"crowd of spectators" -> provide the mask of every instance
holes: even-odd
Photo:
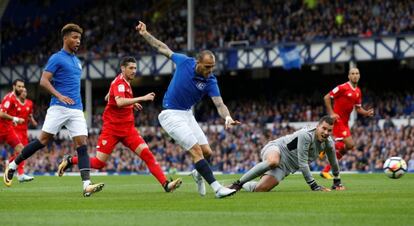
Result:
[[[222,128],[223,122],[218,116],[214,107],[209,107],[208,103],[195,108],[197,115],[207,135],[214,154],[211,162],[213,170],[229,173],[241,173],[246,171],[260,160],[259,156],[260,150],[267,142],[294,131],[294,127],[289,126],[290,122],[302,122],[317,121],[319,117],[325,114],[323,105],[315,100],[305,98],[301,95],[293,95],[288,99],[281,98],[274,102],[261,100],[246,100],[230,101],[226,104],[234,114],[234,118],[241,120],[243,124],[236,128],[226,131]],[[340,161],[341,169],[354,171],[371,172],[381,171],[383,162],[390,156],[402,156],[410,166],[409,170],[414,170],[414,126],[410,124],[405,126],[399,126],[393,123],[392,119],[412,119],[414,108],[408,109],[408,106],[414,106],[413,93],[405,93],[385,93],[381,95],[366,95],[364,102],[373,100],[376,116],[372,119],[358,118],[352,128],[353,136],[356,143],[356,149],[351,151]],[[137,127],[165,171],[170,172],[191,170],[193,166],[189,155],[180,149],[158,125],[157,116],[160,111],[159,104],[145,104],[145,110],[137,113],[136,122]],[[46,148],[27,161],[27,168],[30,173],[36,173],[55,172],[58,162],[64,154],[74,154],[73,142],[66,139],[57,139]],[[145,165],[135,154],[121,145],[117,145],[104,170],[111,173],[118,173],[129,172],[144,173],[148,172]],[[88,144],[90,155],[95,155],[95,148],[97,141],[99,129],[102,125],[102,119],[101,114],[95,114],[93,118],[92,127],[99,128],[90,134]],[[0,163],[0,172],[3,168],[5,160],[12,150],[1,148]],[[327,161],[317,160],[312,165],[312,170],[320,170]],[[47,106],[38,107],[37,117],[43,115]],[[385,119],[383,126],[379,125],[379,119]]]
[[[379,36],[395,35],[412,32],[414,28],[414,1],[406,0],[395,1],[391,0],[370,0],[362,2],[347,0],[334,1],[324,0],[294,0],[290,1],[276,0],[249,0],[207,1],[195,0],[194,14],[195,38],[195,48],[204,49],[211,49],[228,47],[235,43],[244,43],[244,45],[269,45],[284,42],[304,42],[345,38],[361,38]],[[47,15],[38,15],[34,18],[27,18],[26,23],[14,24],[12,18],[2,21],[2,45],[12,46],[20,39],[38,37],[29,48],[23,49],[20,53],[7,56],[2,63],[7,65],[14,64],[29,63],[44,64],[50,54],[60,49],[61,45],[60,37],[57,31],[67,22],[76,22],[84,28],[83,43],[78,55],[88,59],[98,59],[104,57],[117,57],[129,54],[136,54],[151,50],[139,37],[133,29],[138,19],[145,21],[150,31],[174,50],[182,51],[187,49],[187,10],[186,1],[157,1],[153,0],[133,1],[88,0],[73,9],[63,12],[59,12],[52,17]]]

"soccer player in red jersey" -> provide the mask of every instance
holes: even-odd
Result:
[[[24,119],[24,123],[14,125],[14,130],[21,142],[25,147],[28,143],[28,127],[29,121],[32,125],[37,126],[37,122],[35,120],[32,115],[33,111],[33,102],[29,99],[27,99],[27,91],[25,87],[17,98],[17,103],[16,116],[20,118]],[[18,182],[25,182],[33,180],[34,178],[25,174],[23,169],[24,167],[25,161],[22,161],[17,169],[18,173]],[[14,157],[10,159],[10,163],[14,158]]]
[[[371,117],[375,114],[373,108],[366,110],[361,106],[362,98],[361,90],[357,87],[360,76],[359,69],[354,67],[349,69],[348,77],[349,81],[338,86],[324,96],[324,100],[328,113],[335,121],[333,128],[333,135],[335,139],[335,144],[337,159],[340,160],[347,151],[354,148],[354,142],[351,135],[348,123],[350,115],[354,108],[356,109],[357,113],[367,117]],[[329,173],[331,166],[327,165],[322,171],[320,175],[326,179],[332,179],[333,177]],[[334,103],[332,108],[332,99]]]
[[[15,132],[13,125],[20,124],[24,123],[24,119],[18,116],[17,112],[18,108],[18,102],[17,97],[22,93],[25,86],[24,81],[20,79],[13,80],[13,91],[7,94],[3,99],[1,104],[0,111],[7,115],[12,117],[12,120],[9,118],[0,117],[0,142],[4,142],[11,146],[14,150],[14,154],[9,160],[10,163],[14,158],[20,153],[24,146],[19,138]],[[24,176],[24,164],[18,164],[19,177],[19,181],[24,182],[21,180]],[[33,178],[26,180],[28,181],[33,180]]]
[[[134,120],[133,109],[142,110],[142,106],[138,102],[149,101],[153,101],[156,94],[152,93],[139,97],[133,97],[132,89],[129,83],[134,79],[137,68],[137,64],[135,58],[131,57],[124,57],[121,61],[121,69],[122,73],[117,76],[111,84],[109,92],[105,98],[108,102],[103,114],[103,124],[102,131],[98,139],[96,158],[90,158],[91,167],[95,169],[100,169],[105,167],[106,163],[116,144],[120,142],[133,151],[143,160],[151,172],[156,178],[167,192],[171,192],[180,186],[182,182],[180,178],[174,180],[168,181],[161,168],[146,143],[140,135],[134,125]],[[63,159],[58,168],[58,175],[62,176],[65,170],[78,162],[77,156],[73,156],[66,155]]]

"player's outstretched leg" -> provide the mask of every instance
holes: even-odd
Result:
[[[26,174],[21,174],[19,175],[18,176],[18,181],[21,183],[25,182],[29,182],[35,179],[33,178],[35,177],[30,176]]]
[[[192,178],[193,178],[197,185],[197,189],[199,193],[201,196],[205,196],[206,194],[206,187],[204,181],[202,177],[195,168],[191,173]]]

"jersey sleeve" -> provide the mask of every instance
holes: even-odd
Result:
[[[311,173],[308,161],[309,157],[308,157],[311,144],[312,140],[312,136],[309,134],[304,132],[298,135],[298,144],[297,148],[298,154],[298,163],[299,169],[302,173],[306,182],[310,182],[314,179]]]
[[[358,90],[358,93],[359,95],[356,101],[355,106],[361,106],[362,104],[362,94],[360,90]]]
[[[342,85],[339,85],[337,86],[329,92],[330,97],[335,99],[338,96],[342,93],[344,89]]]
[[[188,59],[189,59],[189,57],[183,54],[177,53],[174,52],[171,57],[171,59],[177,66],[179,65]]]
[[[208,90],[207,90],[209,97],[212,97],[221,96],[220,91],[216,80],[215,82],[213,82],[209,87],[208,85]]]
[[[8,112],[12,106],[14,104],[12,100],[9,96],[8,94],[2,101],[1,105],[0,106],[0,111],[5,112],[3,113],[8,113]]]
[[[115,82],[115,83],[111,85],[111,89],[113,93],[114,97],[125,97],[125,95],[126,89],[125,84],[119,82]]]
[[[335,145],[333,139],[331,138],[328,139],[328,144],[325,151],[329,162],[331,166],[333,176],[334,175],[339,175],[339,166],[338,161],[336,155]]]
[[[44,69],[44,71],[51,72],[49,73],[55,74],[59,67],[59,61],[57,56],[56,55],[52,55],[49,59]]]

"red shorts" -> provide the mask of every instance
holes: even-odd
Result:
[[[140,145],[142,144],[146,144],[146,143],[139,133],[135,128],[135,127],[130,128],[130,132],[124,135],[115,135],[110,133],[106,130],[102,130],[102,131],[98,139],[97,150],[97,151],[110,155],[112,152],[116,144],[120,142],[125,146],[129,148],[131,151],[135,152],[136,148]]]
[[[350,130],[349,127],[348,122],[345,122],[340,119],[339,119],[334,122],[333,131],[333,135],[335,139],[343,139],[351,136]]]
[[[25,146],[28,144],[28,134],[26,130],[15,130],[15,132],[22,144]]]
[[[7,133],[1,134],[0,135],[0,143],[2,143],[4,142],[11,146],[13,148],[22,142],[20,140],[19,138],[15,132],[14,129],[10,129]]]

